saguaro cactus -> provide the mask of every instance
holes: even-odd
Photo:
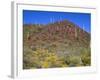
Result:
[[[31,38],[30,34],[31,33],[27,32],[27,40],[30,40]]]
[[[75,38],[79,37],[78,36],[78,33],[76,27],[75,28]]]

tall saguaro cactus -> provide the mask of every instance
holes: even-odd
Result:
[[[75,38],[79,37],[78,36],[78,33],[76,27],[75,28]]]
[[[31,33],[27,32],[27,40],[30,40],[30,34]]]
[[[83,27],[83,33],[85,29],[84,24],[83,23],[82,29]]]

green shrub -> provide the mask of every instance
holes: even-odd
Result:
[[[79,56],[73,55],[69,55],[71,56],[66,56],[64,57],[64,61],[69,67],[82,66],[81,59],[81,57]]]
[[[89,66],[91,63],[91,56],[90,49],[84,49],[81,55],[81,59],[84,66]]]
[[[37,49],[35,50],[37,51],[33,51],[30,53],[28,53],[24,55],[24,62],[23,60],[24,64],[23,65],[25,69],[28,68],[44,68],[57,67],[61,67],[66,65],[62,63],[64,62],[59,59],[61,58],[57,58],[59,57],[54,53],[48,52],[48,50],[40,48],[39,48]]]
[[[88,49],[82,49],[81,54],[82,55],[69,55],[59,56],[55,53],[54,52],[47,49],[41,48],[36,48],[35,51],[34,51],[30,49],[25,47],[23,61],[23,67],[24,69],[35,68],[48,68],[63,67],[70,67],[83,66],[87,66],[91,64],[91,59],[90,50]]]

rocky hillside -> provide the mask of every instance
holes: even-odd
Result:
[[[57,56],[61,57],[59,56],[78,56],[78,57],[84,53],[84,51],[89,51],[89,55],[90,53],[90,33],[89,33],[85,31],[75,24],[67,20],[63,20],[63,21],[56,22],[45,25],[36,24],[28,25],[22,25],[24,26],[23,29],[24,34],[23,36],[24,44],[23,42],[24,46],[24,54],[26,54],[28,48],[29,49],[33,51],[35,51],[40,48],[47,50],[49,51],[47,52],[54,52]],[[88,65],[90,65],[89,63]]]

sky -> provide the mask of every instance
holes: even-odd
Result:
[[[60,12],[46,11],[41,11],[27,10],[23,10],[23,24],[45,24],[43,25],[53,22],[65,20],[68,20],[79,26],[81,28],[85,27],[84,28],[84,30],[90,33],[91,31],[91,14],[89,13],[82,13],[68,12]]]

